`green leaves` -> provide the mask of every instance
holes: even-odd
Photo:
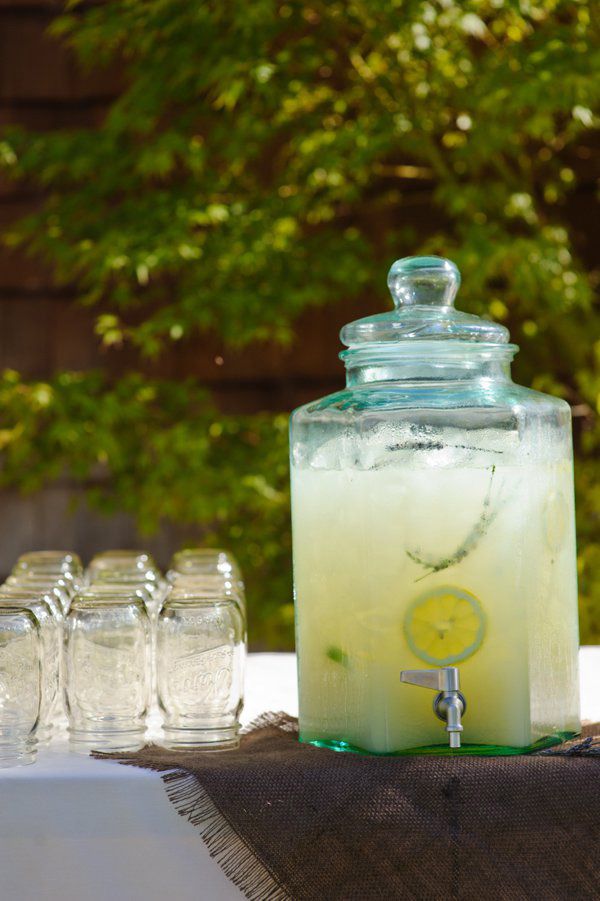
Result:
[[[385,241],[395,255],[419,249],[406,241],[406,222],[419,172],[432,173],[439,216],[449,222],[444,240],[462,244],[465,221],[478,216],[477,226],[491,244],[500,225],[535,236],[550,210],[575,184],[574,171],[563,163],[568,148],[591,126],[599,87],[590,75],[598,61],[586,4],[548,3],[529,8],[480,2],[458,5],[404,4],[401,18],[392,4],[257,4],[251,15],[242,3],[226,15],[219,8],[173,0],[132,1],[79,10],[58,20],[53,29],[71,42],[83,61],[124,59],[127,86],[99,130],[29,136],[16,130],[7,135],[2,156],[14,174],[33,178],[53,190],[45,211],[22,225],[19,238],[47,255],[62,277],[76,275],[85,300],[125,310],[144,304],[148,316],[124,317],[120,336],[152,356],[176,336],[216,327],[231,341],[286,340],[300,309],[338,297],[358,297],[365,288],[383,294],[381,235],[373,222],[385,222]],[[341,234],[350,223],[357,241],[348,254]],[[342,272],[334,271],[333,260],[349,258]],[[179,284],[174,298],[166,285]],[[286,302],[277,304],[284,283]],[[538,196],[543,182],[547,201]]]
[[[49,382],[23,382],[17,373],[8,370],[0,378],[0,408],[3,412],[0,434],[0,486],[13,486],[30,493],[67,471],[85,486],[88,501],[105,512],[124,511],[135,517],[142,533],[151,533],[165,518],[188,527],[196,526],[198,536],[232,546],[247,574],[251,621],[258,641],[269,644],[286,643],[291,625],[284,603],[291,595],[288,558],[290,551],[286,416],[229,417],[218,414],[204,389],[192,381],[181,383],[151,381],[135,373],[111,385],[101,373],[64,373]]]

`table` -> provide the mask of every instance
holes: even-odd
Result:
[[[158,773],[68,753],[66,742],[59,742],[40,754],[36,765],[0,771],[0,899],[9,901],[155,901],[171,898],[175,901],[239,901],[242,895],[226,878],[210,856],[195,829],[178,815],[168,800]],[[253,654],[249,656],[244,723],[250,721],[265,710],[297,712],[295,655],[291,654]],[[582,718],[600,721],[600,647],[588,647],[581,650]]]

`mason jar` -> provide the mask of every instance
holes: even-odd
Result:
[[[461,280],[457,268],[448,260],[428,257],[398,260],[388,278],[395,310],[353,322],[341,329],[347,388],[295,410],[291,424],[291,462],[294,570],[301,740],[338,749],[387,754],[425,749],[446,752],[448,743],[428,690],[449,679],[460,680],[463,753],[519,753],[556,742],[579,732],[577,594],[570,408],[564,401],[514,384],[510,366],[517,349],[504,326],[455,310],[454,299]]]
[[[4,584],[7,588],[40,594],[46,594],[52,597],[51,606],[56,607],[62,616],[68,611],[72,595],[75,593],[76,589],[73,583],[61,577],[46,575],[48,576],[20,574],[9,576]]]
[[[33,613],[38,623],[43,657],[40,707],[38,727],[36,734],[38,745],[48,745],[54,734],[55,724],[59,711],[60,670],[61,642],[61,624],[44,598],[25,593],[20,589],[15,590],[7,589],[2,586],[0,590],[0,609],[20,604]]]
[[[109,750],[134,750],[144,744],[150,691],[150,624],[144,601],[135,594],[112,594],[88,592],[75,595],[64,625],[64,684],[65,706],[69,723],[69,736],[72,749],[86,752],[90,749]]]
[[[158,705],[163,720],[164,746],[175,749],[196,748],[211,750],[227,750],[238,746],[239,718],[243,704],[243,685],[246,650],[246,632],[244,615],[237,600],[215,591],[196,589],[192,592],[179,590],[175,587],[164,604],[158,619],[156,660],[157,670]]]
[[[37,755],[37,734],[42,696],[42,682],[43,652],[39,624],[32,611],[16,602],[14,606],[0,605],[0,768],[34,763]]]
[[[184,580],[188,585],[195,579],[199,585],[205,580],[209,580],[206,584],[220,583],[227,590],[234,591],[245,609],[245,588],[241,570],[235,557],[230,551],[212,548],[188,548],[175,553],[172,558],[166,577],[168,584],[179,584]]]
[[[43,550],[27,552],[19,557],[13,569],[13,574],[25,573],[42,574],[69,574],[75,578],[81,578],[83,574],[83,568],[81,559],[76,553],[68,551]]]
[[[155,586],[161,584],[161,574],[152,556],[144,551],[130,550],[110,550],[95,555],[89,563],[86,573],[87,579],[90,583],[106,577],[118,580],[119,575],[128,578],[135,578]]]

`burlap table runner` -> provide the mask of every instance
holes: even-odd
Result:
[[[469,757],[369,757],[320,749],[297,742],[297,721],[284,714],[266,714],[249,729],[238,751],[219,754],[168,751],[152,745],[130,755],[97,755],[162,772],[168,795],[180,814],[194,824],[225,873],[249,898],[264,901],[279,899],[332,901],[336,899],[414,899],[418,901],[468,899],[587,899],[600,898],[600,725],[588,728],[588,737],[533,756],[481,758]]]

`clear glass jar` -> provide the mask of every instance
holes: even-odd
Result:
[[[145,552],[112,550],[105,552],[94,557],[90,563],[86,574],[89,585],[93,585],[105,583],[127,583],[145,586],[150,595],[150,601],[154,608],[158,607],[164,596],[166,586],[161,574],[152,557]]]
[[[17,604],[27,608],[34,614],[39,625],[43,656],[42,679],[42,687],[37,738],[39,744],[47,745],[53,736],[56,718],[58,714],[60,680],[61,626],[45,598],[23,593],[21,589],[11,590],[1,586],[0,591],[0,607],[9,607]]]
[[[134,575],[130,576],[121,572],[114,572],[106,570],[97,574],[95,579],[88,586],[88,592],[112,595],[134,594],[142,599],[150,616],[154,615],[159,602],[158,593],[156,585],[148,582],[142,577]]]
[[[291,426],[293,541],[301,740],[334,747],[376,753],[400,753],[424,747],[442,752],[447,748],[428,693],[400,681],[399,672],[457,667],[466,703],[463,753],[516,753],[554,742],[579,732],[577,655],[578,647],[577,600],[570,408],[564,401],[518,386],[511,380],[510,362],[517,350],[503,326],[456,311],[453,305],[460,278],[453,263],[437,258],[411,258],[394,263],[388,279],[396,310],[349,324],[340,333],[348,349],[341,354],[347,369],[347,389],[294,411]]]
[[[244,592],[239,580],[232,581],[227,574],[211,574],[205,575],[197,574],[191,575],[177,574],[176,578],[169,585],[166,597],[170,597],[175,592],[178,599],[182,600],[187,597],[193,598],[199,594],[208,594],[214,596],[222,596],[237,602],[245,618],[246,615],[246,602]]]
[[[241,597],[244,595],[244,585],[241,571],[236,559],[231,552],[222,549],[206,548],[192,548],[179,551],[173,555],[167,575],[167,581],[174,582],[181,577],[187,578],[209,576],[220,577],[236,586]]]
[[[44,582],[49,586],[56,585],[62,587],[70,597],[78,590],[82,588],[84,577],[83,566],[78,556],[69,552],[49,551],[27,553],[19,557],[11,573],[10,578],[18,582],[25,580]]]
[[[143,576],[145,580],[154,582],[160,580],[160,572],[152,556],[146,552],[135,550],[115,550],[106,551],[95,555],[90,562],[87,569],[87,573],[89,581],[95,580],[100,572],[107,571],[114,573],[120,572],[124,574]]]
[[[76,578],[83,576],[83,566],[80,557],[72,551],[50,551],[34,551],[23,554],[18,559],[13,569],[15,575],[27,573],[42,574],[69,574]]]
[[[143,746],[149,702],[150,684],[150,628],[148,615],[143,600],[134,594],[121,596],[86,591],[74,597],[64,626],[65,690],[65,704],[69,725],[69,736],[72,749],[86,752],[90,749],[109,750],[132,750]]]
[[[0,767],[31,764],[35,761],[37,753],[37,731],[41,702],[43,653],[39,625],[33,613],[23,606],[0,606]]]
[[[58,607],[63,615],[68,611],[71,598],[75,591],[74,585],[62,578],[46,577],[35,575],[20,575],[18,576],[10,575],[4,584],[8,587],[18,589],[23,589],[29,592],[40,594],[48,594],[54,599],[52,603]]]
[[[175,749],[200,748],[208,750],[227,750],[238,746],[239,717],[243,706],[243,684],[246,649],[246,633],[244,616],[237,601],[222,595],[209,592],[195,594],[181,593],[174,589],[160,612],[157,631],[157,673],[158,705],[163,718],[164,746]]]
[[[135,595],[143,601],[149,618],[150,628],[150,659],[151,681],[149,715],[153,717],[156,712],[156,626],[158,615],[163,599],[163,589],[155,583],[148,583],[142,573],[130,574],[120,571],[102,570],[96,574],[96,579],[89,584],[89,591],[94,593],[108,596],[121,595]]]

